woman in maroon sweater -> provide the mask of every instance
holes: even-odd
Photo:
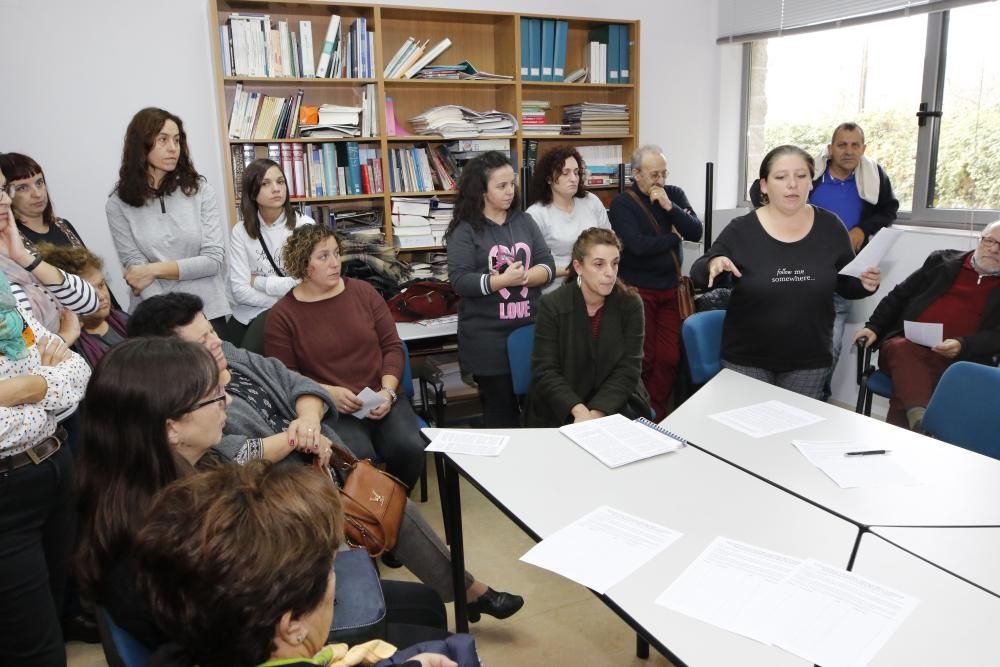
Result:
[[[397,391],[404,367],[404,352],[391,315],[382,297],[367,282],[342,277],[338,242],[332,229],[322,225],[306,225],[296,229],[286,243],[282,254],[287,274],[302,281],[271,308],[265,327],[265,353],[279,359],[289,368],[317,381],[329,391],[341,415],[336,431],[355,455],[362,458],[380,458],[386,462],[387,470],[409,487],[417,480],[424,464],[424,442],[417,428],[415,415],[407,399],[398,400]],[[384,402],[359,416],[355,415],[364,405],[357,395],[366,387],[379,394]]]

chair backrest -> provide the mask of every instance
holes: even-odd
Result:
[[[519,328],[510,333],[507,339],[507,350],[514,392],[518,396],[527,395],[532,379],[532,359],[535,325],[531,324]]]
[[[712,310],[693,314],[683,321],[682,334],[686,357],[693,385],[705,384],[721,370],[721,348],[723,324],[726,314],[726,310]]]
[[[152,651],[142,644],[129,633],[116,624],[106,609],[98,606],[97,613],[98,625],[107,662],[110,667],[144,667],[152,655]]]
[[[923,428],[929,435],[953,444],[1000,460],[1000,413],[997,409],[997,398],[1000,394],[1000,368],[969,362],[960,361],[953,364],[946,370],[934,391],[923,419]]]
[[[264,330],[269,310],[264,311],[251,321],[240,343],[240,347],[249,351],[260,355],[264,355]]]

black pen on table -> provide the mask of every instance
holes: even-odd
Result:
[[[860,451],[846,452],[845,455],[849,457],[856,456],[881,455],[889,454],[891,450],[881,449],[876,450],[866,450]]]

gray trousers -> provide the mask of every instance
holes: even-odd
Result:
[[[433,529],[420,514],[414,504],[407,500],[398,538],[393,553],[419,580],[432,588],[444,602],[454,602],[454,590],[451,573],[450,551]],[[466,570],[465,575],[466,590],[474,581],[474,577]]]
[[[730,363],[723,359],[722,366],[747,376],[815,399],[822,400],[823,387],[829,368],[825,368],[797,370],[785,372],[776,372],[761,368]]]

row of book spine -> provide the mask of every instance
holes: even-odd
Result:
[[[300,133],[300,116],[303,106],[304,90],[299,88],[295,94],[284,97],[268,95],[261,92],[246,90],[242,83],[237,83],[230,118],[228,134],[231,140],[266,140],[298,137]],[[375,105],[376,90],[374,84],[367,84],[362,93],[362,102],[360,116],[356,131],[349,136],[371,137],[375,135],[378,127]]]
[[[219,29],[219,35],[224,77],[266,77],[273,78],[290,77],[313,78],[374,78],[374,33],[367,30],[367,20],[363,17],[356,18],[348,28],[346,36],[342,35],[342,21],[340,16],[332,15],[321,48],[315,49],[312,20],[298,20],[299,33],[295,32],[288,20],[278,19],[275,23],[268,14],[233,13]]]
[[[304,144],[296,142],[267,144],[267,157],[282,166],[291,198],[329,198],[343,196],[382,193],[384,185],[382,178],[382,159],[378,148],[367,146],[362,147],[355,141]],[[238,198],[242,193],[243,169],[257,157],[255,144],[232,144],[231,149],[233,172]]]
[[[521,22],[521,80],[526,81],[545,81],[562,82],[567,76],[567,43],[569,28],[568,21],[562,20],[522,17]],[[594,83],[630,83],[629,63],[631,58],[631,47],[628,24],[610,24],[592,28],[588,34],[589,42],[585,45],[582,65],[589,71],[589,82]],[[604,59],[600,60],[599,53],[604,53]]]
[[[457,176],[450,164],[446,153],[443,157],[439,151],[448,151],[441,145],[436,152],[426,145],[420,146],[406,146],[390,149],[390,183],[393,192],[416,192],[455,191]]]

